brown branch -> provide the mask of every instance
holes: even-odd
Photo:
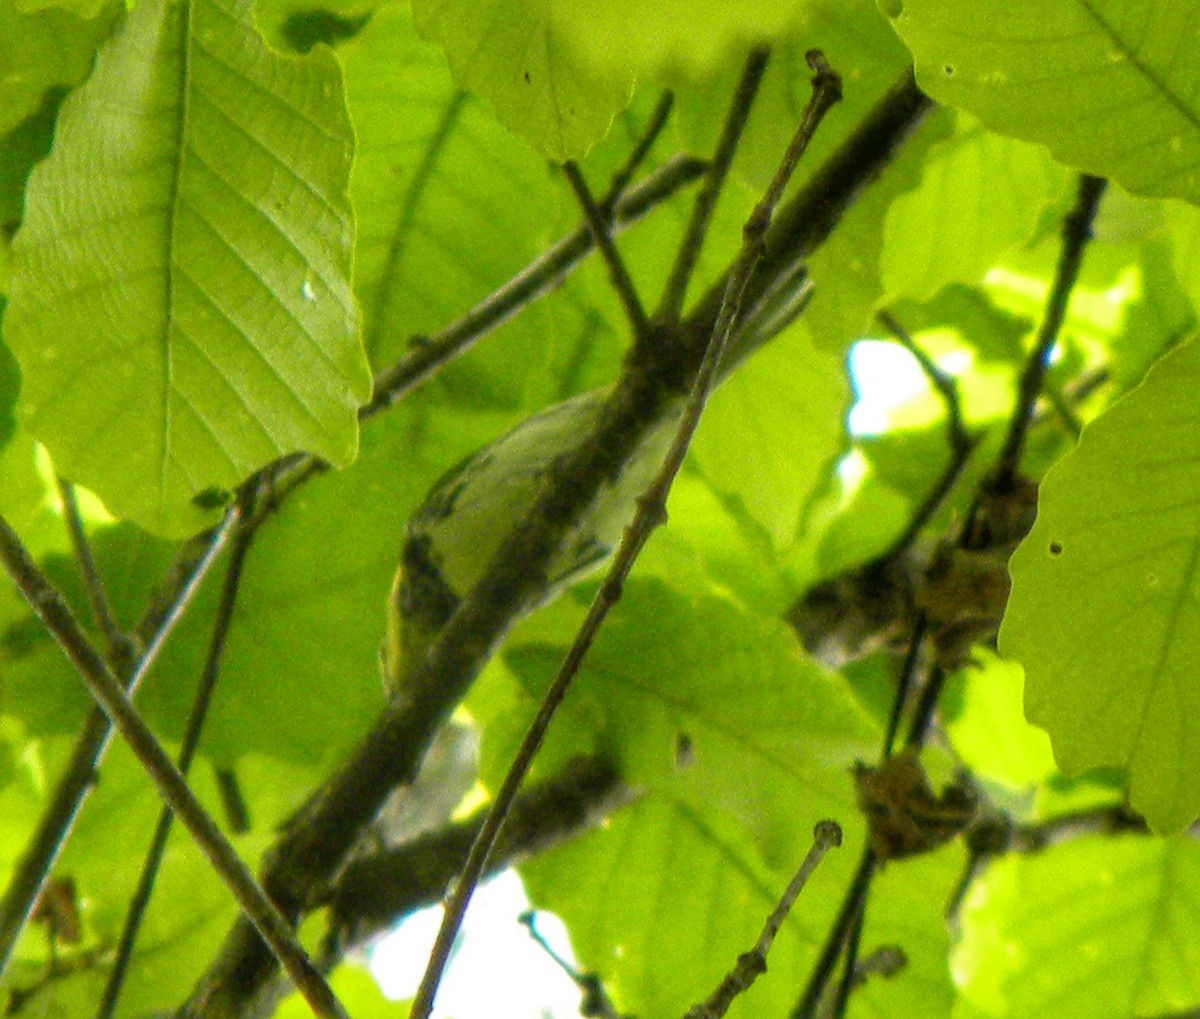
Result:
[[[570,522],[591,502],[595,479],[612,474],[640,444],[694,374],[719,314],[724,281],[720,279],[681,324],[680,346],[637,351],[631,369],[634,382],[604,411],[576,464],[583,487],[567,484],[540,508],[535,522],[508,538],[478,589],[465,599],[437,642],[408,696],[388,706],[370,732],[286,828],[264,861],[263,884],[287,917],[296,919],[323,897],[346,857],[393,788],[411,781],[432,734],[453,709],[531,591],[537,588],[538,577]],[[822,242],[864,188],[883,170],[931,106],[907,73],[779,215],[767,236],[764,256],[746,288],[745,308],[768,306],[782,288],[795,281],[805,258]],[[198,1017],[210,1005],[216,1013],[234,1015],[275,975],[275,961],[250,926],[239,920],[230,931],[221,953],[199,983],[181,1015]]]
[[[104,585],[95,561],[79,509],[74,484],[59,476],[58,487],[63,509],[63,516],[73,548],[94,624],[104,637],[108,658],[115,668],[127,667],[134,654],[133,642],[121,630],[116,621],[104,589]]]
[[[667,326],[676,324],[684,305],[687,290],[715,209],[749,114],[750,107],[761,83],[770,55],[769,47],[759,47],[752,50],[743,68],[741,79],[735,91],[736,100],[743,108],[735,108],[726,118],[721,137],[701,190],[697,196],[683,240],[680,244],[655,316],[656,321]]]
[[[814,1019],[829,982],[833,975],[843,951],[849,933],[857,923],[864,908],[871,881],[877,866],[877,860],[869,844],[865,848],[854,876],[848,888],[838,915],[831,926],[820,954],[800,999],[791,1014],[791,1019]]]
[[[1062,230],[1063,242],[1055,277],[1033,350],[1020,379],[1017,400],[1003,447],[996,462],[995,483],[999,491],[1008,491],[1014,485],[1028,428],[1032,419],[1034,406],[1042,387],[1050,354],[1057,339],[1082,262],[1084,250],[1091,235],[1091,227],[1106,186],[1104,179],[1084,174],[1079,179],[1077,203],[1064,221]]]
[[[254,530],[243,527],[234,539],[210,638],[208,654],[193,701],[179,753],[178,770],[186,778],[194,758],[219,674],[246,558],[254,538]],[[175,815],[169,806],[164,804],[145,856],[138,884],[130,901],[115,957],[96,1015],[98,1019],[108,1019],[112,1016],[131,961],[136,938],[150,900]]]
[[[728,277],[727,290],[673,440],[656,477],[638,499],[636,512],[619,545],[607,574],[506,775],[455,888],[446,903],[444,918],[410,1012],[414,1019],[426,1019],[432,1011],[435,995],[465,912],[508,811],[543,742],[547,730],[607,615],[620,597],[625,580],[653,530],[665,522],[667,498],[714,385],[730,334],[742,308],[746,287],[762,254],[762,244],[777,206],[797,164],[828,110],[841,98],[841,79],[827,67],[822,54],[811,50],[807,58],[814,73],[812,99],[772,181],[744,227],[742,251]],[[736,97],[728,118],[734,122],[733,137],[740,135],[759,78],[747,74],[742,82],[752,95]],[[764,63],[765,57],[757,52],[750,57],[749,65]],[[723,156],[732,160],[733,146]]]
[[[82,680],[155,782],[163,798],[181,818],[208,859],[288,971],[320,1018],[343,1019],[345,1012],[296,939],[290,927],[255,882],[253,876],[194,795],[134,707],[124,686],[117,680],[77,622],[63,598],[43,574],[6,520],[0,515],[0,559],[19,590],[74,665]]]
[[[767,957],[779,930],[789,914],[808,879],[828,850],[842,844],[842,830],[834,821],[826,820],[818,823],[814,832],[814,844],[766,922],[753,949],[739,956],[736,965],[723,979],[706,1001],[689,1009],[683,1019],[721,1019],[738,996],[746,991],[767,968]]]
[[[635,285],[614,242],[607,217],[599,204],[595,200],[577,163],[569,161],[561,168],[583,212],[591,237],[607,268],[611,284],[623,307],[633,335],[640,339],[645,337],[649,330],[649,322]]]
[[[17,939],[66,840],[85,800],[96,782],[98,770],[112,739],[112,724],[99,706],[93,706],[85,717],[64,772],[11,879],[0,908],[0,973],[4,970]],[[137,629],[138,639],[145,645],[126,682],[126,689],[132,697],[156,660],[161,649],[219,555],[238,518],[236,511],[229,511],[214,531],[191,542],[152,601],[152,608]]]

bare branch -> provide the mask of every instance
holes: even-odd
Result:
[[[342,1019],[346,1014],[284,920],[260,888],[250,872],[191,791],[185,781],[135,709],[124,687],[115,677],[78,624],[59,592],[49,583],[6,520],[0,516],[0,558],[19,590],[67,655],[92,694],[158,786],[161,795],[180,816],[202,850],[293,977],[318,1016]]]
[[[234,540],[214,621],[208,654],[185,729],[178,760],[180,776],[187,776],[196,752],[221,665],[246,558],[254,537],[253,529],[242,527]],[[112,1016],[126,976],[139,929],[151,896],[175,815],[170,807],[163,806],[144,860],[138,884],[130,901],[115,957],[97,1013],[97,1019],[108,1019]]]
[[[131,640],[122,632],[111,610],[83,523],[76,497],[74,484],[59,476],[58,486],[63,508],[63,516],[71,541],[93,620],[97,628],[104,637],[109,659],[117,667],[117,663],[131,661],[134,649]]]
[[[832,978],[850,931],[854,928],[864,908],[868,891],[877,863],[875,855],[869,844],[865,848],[858,867],[844,897],[842,906],[828,933],[820,955],[799,1002],[791,1012],[791,1019],[814,1019],[829,982]]]
[[[762,255],[762,244],[777,205],[796,165],[828,110],[841,99],[841,82],[818,51],[809,51],[808,62],[814,73],[812,99],[772,181],[744,227],[743,247],[727,280],[728,288],[672,442],[658,474],[640,497],[634,518],[627,528],[603,582],[506,775],[460,877],[446,905],[444,918],[427,969],[412,1003],[413,1019],[427,1019],[432,1010],[435,994],[465,912],[508,811],[587,652],[613,605],[619,600],[623,584],[652,531],[666,521],[666,499],[686,453],[722,363],[727,342],[742,309],[746,287]],[[730,116],[745,116],[739,97]]]
[[[739,956],[737,962],[706,1001],[689,1009],[683,1019],[721,1019],[738,996],[746,991],[767,968],[767,957],[779,931],[812,873],[828,851],[842,844],[842,831],[835,821],[826,820],[818,823],[814,831],[814,844],[768,918],[753,949]]]
[[[649,322],[634,283],[614,243],[608,222],[602,210],[593,197],[582,173],[575,161],[569,161],[561,167],[581,208],[593,240],[607,268],[612,286],[622,304],[633,335],[639,338],[645,337],[649,330]]]
[[[694,202],[691,218],[667,280],[655,318],[661,324],[672,325],[679,320],[693,271],[698,260],[716,206],[768,62],[771,51],[766,46],[753,49],[743,67],[741,79],[735,91],[735,103],[726,118],[720,140],[701,189]]]
[[[16,940],[65,842],[86,797],[96,781],[97,772],[112,739],[112,723],[98,706],[92,707],[85,718],[68,763],[7,888],[0,910],[0,971],[4,971]],[[222,550],[238,516],[232,509],[215,530],[190,544],[160,591],[152,600],[152,609],[137,629],[144,647],[125,685],[132,697],[156,660],[161,649]]]
[[[1055,277],[1035,344],[1020,380],[1017,400],[1006,439],[997,461],[996,484],[1002,490],[1012,488],[1018,471],[1026,434],[1033,415],[1034,405],[1041,390],[1051,352],[1057,339],[1082,262],[1084,249],[1091,236],[1091,227],[1106,185],[1105,179],[1083,174],[1079,179],[1077,204],[1063,222],[1063,245]]]

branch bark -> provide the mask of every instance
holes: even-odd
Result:
[[[405,694],[387,707],[356,749],[292,821],[264,861],[263,884],[286,917],[294,922],[326,897],[351,849],[393,788],[411,781],[433,735],[464,695],[530,594],[544,586],[542,575],[563,534],[586,509],[602,479],[613,475],[690,386],[718,318],[732,268],[717,280],[673,334],[675,341],[637,344],[599,420],[529,519],[504,543],[482,580],[460,605]],[[840,148],[779,213],[764,242],[763,256],[746,287],[747,317],[796,279],[797,267],[828,237],[846,210],[888,164],[931,107],[907,72]],[[275,961],[249,925],[240,919],[227,937],[224,948],[178,1015],[186,1017],[237,1016],[275,974]]]

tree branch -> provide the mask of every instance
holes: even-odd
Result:
[[[345,1019],[343,1009],[299,944],[289,926],[255,882],[253,876],[194,795],[138,713],[125,690],[79,626],[63,598],[38,567],[6,520],[0,515],[0,558],[16,586],[70,659],[83,681],[155,782],[165,801],[177,812],[209,860],[297,984],[320,1018]]]
[[[638,499],[635,516],[625,531],[606,576],[505,777],[460,877],[446,904],[444,917],[424,976],[413,1001],[411,1015],[416,1019],[427,1019],[433,1007],[435,995],[467,907],[509,809],[584,658],[613,605],[619,600],[624,583],[652,531],[666,521],[666,500],[716,380],[729,337],[740,314],[747,284],[761,256],[761,246],[781,196],[796,166],[828,110],[841,99],[841,81],[815,49],[807,57],[814,74],[812,99],[773,179],[745,225],[742,249],[727,281],[727,291],[670,447],[655,478]],[[742,80],[752,96],[737,95],[728,118],[736,124],[725,135],[739,136],[759,79],[749,74]],[[765,54],[755,51],[748,63],[751,68],[765,64]],[[635,378],[627,374],[614,397]],[[579,466],[571,462],[564,469],[564,479]],[[638,335],[634,352],[645,345],[646,336]],[[727,162],[734,155],[731,147],[723,155]]]
[[[769,917],[753,949],[739,957],[735,966],[723,979],[706,1001],[689,1009],[682,1019],[721,1019],[738,996],[750,988],[759,975],[766,972],[768,955],[779,930],[789,914],[808,879],[829,849],[840,846],[842,842],[842,829],[833,821],[826,820],[818,823],[814,832],[814,844]]]
[[[1057,339],[1082,262],[1084,249],[1091,236],[1091,227],[1106,185],[1105,179],[1083,174],[1079,179],[1077,203],[1065,219],[1062,227],[1063,243],[1055,278],[1035,344],[1020,380],[1016,407],[1010,421],[1010,427],[998,458],[995,479],[996,487],[1001,491],[1011,489],[1015,481],[1027,431],[1033,415],[1034,405],[1041,390],[1051,352]]]
[[[567,523],[589,503],[594,488],[572,492],[569,484],[540,513],[546,523],[536,523],[506,541],[482,584],[462,604],[436,644],[408,696],[388,706],[365,738],[285,829],[263,863],[263,884],[286,916],[294,920],[323,897],[346,856],[393,788],[411,780],[432,734],[452,710],[506,630],[517,608],[537,583],[526,571],[543,569]],[[765,241],[765,253],[746,289],[745,308],[769,307],[782,288],[794,284],[803,261],[822,242],[864,188],[880,174],[931,106],[907,73],[797,195],[782,208]],[[624,462],[694,374],[719,314],[725,279],[721,279],[681,324],[680,345],[636,352],[631,384],[601,417],[578,462],[581,478],[605,477]],[[274,961],[248,923],[237,921],[227,937],[224,948],[183,1009],[183,1016],[199,1016],[211,1005],[217,1014],[238,1014],[239,1002],[249,1001],[274,974]]]
[[[133,656],[133,643],[120,629],[113,614],[83,525],[73,484],[60,476],[57,480],[63,511],[63,517],[68,531],[94,623],[104,638],[108,658],[115,668],[127,667]]]
[[[669,326],[677,322],[684,305],[687,290],[716,206],[768,62],[771,51],[766,46],[753,49],[743,68],[740,82],[735,91],[735,107],[727,117],[717,149],[697,198],[683,239],[679,247],[655,316],[657,322]]]
[[[635,285],[613,240],[608,219],[593,197],[580,168],[574,161],[569,161],[561,167],[583,212],[591,237],[607,268],[611,284],[623,307],[633,335],[641,340],[649,332],[649,322]]]
[[[214,622],[206,662],[196,691],[179,752],[178,767],[181,776],[187,777],[194,758],[219,674],[246,558],[253,541],[254,531],[243,526],[234,539]],[[130,901],[115,957],[97,1013],[97,1019],[108,1019],[112,1016],[127,973],[137,935],[150,899],[174,818],[172,809],[164,804],[145,856],[138,884]]]
[[[5,969],[17,939],[68,836],[81,807],[96,780],[98,770],[112,738],[112,724],[99,706],[93,706],[85,717],[67,765],[6,890],[0,909],[0,973]],[[238,517],[232,509],[212,533],[191,543],[152,601],[152,608],[135,631],[144,647],[126,682],[126,689],[132,697],[156,660],[161,649],[219,555]]]

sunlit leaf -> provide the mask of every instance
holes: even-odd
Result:
[[[1194,665],[1200,658],[1200,415],[1194,396],[1200,375],[1200,343],[1187,343],[1157,363],[1142,384],[1086,430],[1078,448],[1055,466],[1041,483],[1037,524],[1012,559],[1013,593],[1001,632],[1001,649],[1026,667],[1025,703],[1030,719],[1049,730],[1059,764],[1068,774],[1107,764],[1129,768],[1131,801],[1158,829],[1179,830],[1200,813],[1200,795],[1190,777],[1200,765],[1200,690],[1194,681]]]
[[[163,534],[189,534],[210,517],[190,501],[208,488],[233,488],[254,469],[284,453],[306,448],[339,465],[354,457],[357,439],[355,408],[367,395],[369,380],[357,336],[357,315],[349,285],[351,229],[346,189],[351,143],[336,66],[327,51],[292,60],[269,52],[250,21],[248,3],[199,0],[184,4],[140,2],[100,57],[91,80],[63,104],[53,152],[31,176],[24,224],[14,243],[12,288],[4,332],[24,371],[21,411],[31,431],[49,447],[61,472],[95,490],[114,511]]]
[[[962,0],[885,0],[880,4],[915,56],[919,83],[938,101],[968,109],[992,129],[1043,144],[1062,162],[1113,179],[1133,192],[1200,200],[1200,108],[1193,85],[1200,60],[1191,44],[1199,16],[1195,4],[1156,0],[1016,0],[986,3]]]
[[[962,944],[957,948],[955,965],[964,998],[990,1016],[1020,1017],[1051,1014],[1069,1019],[1125,1019],[1130,1016],[1181,1014],[1195,1005],[1200,989],[1196,974],[1200,965],[1197,884],[1200,873],[1200,848],[1192,840],[1125,837],[1121,839],[1083,839],[1028,857],[1012,857],[993,863],[965,901]]]

